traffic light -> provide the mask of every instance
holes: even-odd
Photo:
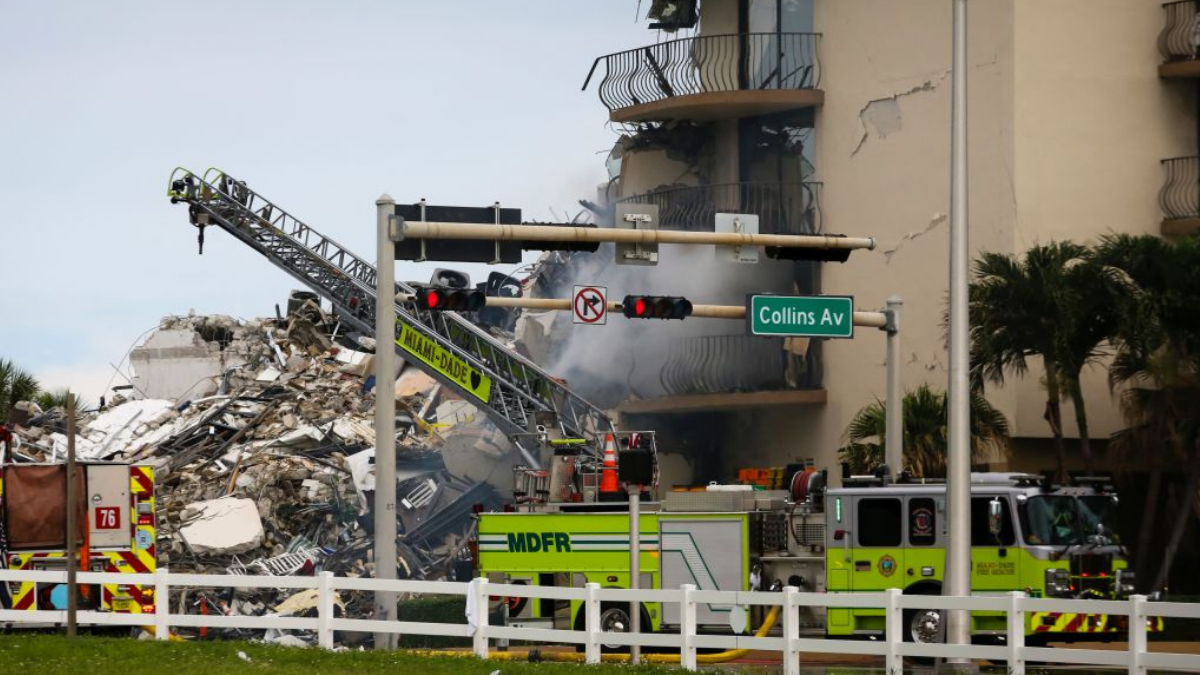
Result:
[[[831,262],[838,262],[843,263],[847,261],[851,253],[851,248],[829,248],[787,247],[767,246],[764,251],[770,259],[785,260]],[[839,237],[845,237],[845,235],[826,235],[824,236]]]
[[[628,318],[661,319],[677,319],[681,320],[691,315],[693,308],[692,303],[685,298],[668,296],[626,295],[622,303],[623,315]]]
[[[415,301],[419,308],[432,311],[452,311],[469,312],[476,311],[484,307],[486,303],[485,293],[479,290],[442,287],[422,287],[416,290]]]

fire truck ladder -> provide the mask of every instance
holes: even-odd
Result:
[[[168,191],[172,203],[187,202],[191,223],[198,228],[202,253],[204,228],[213,225],[221,227],[330,302],[342,320],[367,336],[375,333],[376,269],[330,238],[325,237],[234,178],[214,168],[200,176],[179,167],[172,174]],[[520,446],[522,436],[537,432],[537,426],[556,425],[563,437],[585,439],[597,455],[605,433],[616,429],[604,412],[576,395],[537,366],[455,312],[430,312],[409,301],[396,304],[397,334],[390,337],[395,344],[403,324],[469,364],[492,380],[490,399],[479,407]],[[408,354],[397,345],[397,352],[409,362],[472,403],[480,404],[481,400],[453,379]],[[394,292],[413,294],[414,288],[398,282]]]

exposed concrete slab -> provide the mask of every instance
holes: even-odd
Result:
[[[229,497],[189,505],[186,510],[189,522],[180,528],[179,533],[188,546],[198,554],[231,555],[247,552],[261,546],[265,532],[254,500]]]

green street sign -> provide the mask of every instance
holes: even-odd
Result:
[[[832,338],[852,338],[854,304],[852,296],[802,296],[748,295],[747,300],[747,328],[750,335],[761,336],[815,337]]]

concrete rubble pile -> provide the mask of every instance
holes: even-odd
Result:
[[[373,576],[375,564],[371,557],[375,479],[373,339],[339,334],[338,321],[310,300],[281,319],[241,321],[219,316],[169,317],[158,331],[196,337],[169,342],[156,354],[143,354],[133,386],[158,387],[181,370],[191,377],[199,358],[210,375],[174,400],[141,398],[138,390],[127,390],[78,420],[77,453],[81,461],[145,462],[156,467],[159,564],[180,572],[289,575],[327,570],[345,576]],[[505,439],[480,413],[423,373],[403,363],[397,385],[397,486],[399,577],[436,579],[465,574],[472,505],[499,506],[498,486],[506,485],[509,447]],[[66,454],[66,419],[62,409],[42,411],[33,406],[19,423],[9,462],[63,461]],[[224,599],[223,611],[252,614],[312,611],[316,604],[292,592],[254,588]],[[372,612],[370,594],[342,593],[338,603],[346,615],[364,617]]]

